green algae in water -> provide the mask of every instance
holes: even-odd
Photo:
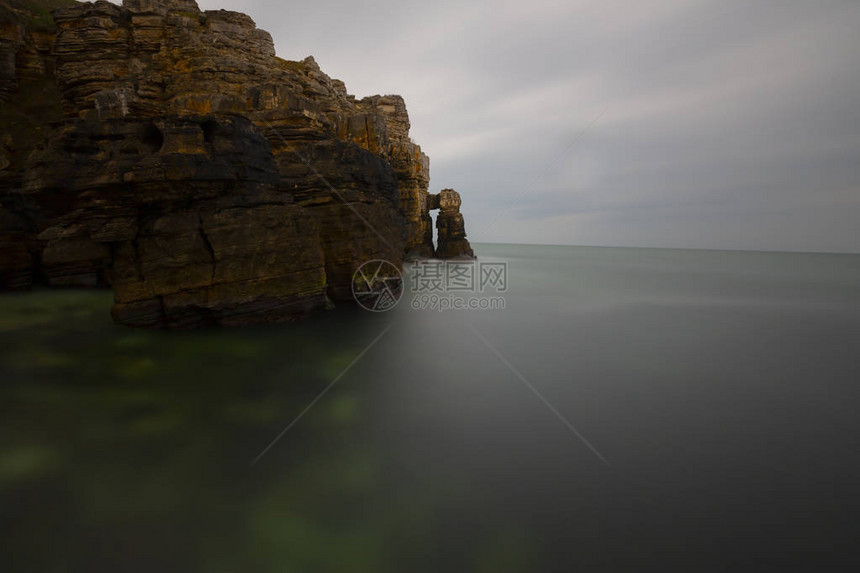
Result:
[[[54,325],[62,328],[64,322],[73,321],[92,320],[103,323],[110,323],[109,311],[114,297],[110,291],[86,290],[39,290],[34,292],[16,293],[3,293],[0,306],[0,333],[20,332],[49,325]]]
[[[37,478],[51,470],[59,462],[60,456],[57,451],[48,447],[37,445],[20,445],[7,449],[0,449],[0,482],[11,482]]]

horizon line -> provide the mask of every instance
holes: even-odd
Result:
[[[531,243],[525,242],[521,243],[505,242],[483,241],[473,243],[473,245],[499,245],[524,246],[569,247],[608,248],[641,249],[665,250],[710,251],[754,253],[812,254],[829,255],[860,255],[860,251],[824,251],[802,250],[776,249],[748,248],[727,248],[705,247],[677,247],[655,246],[629,245],[607,245],[585,244],[547,243]]]

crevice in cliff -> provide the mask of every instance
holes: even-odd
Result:
[[[50,286],[48,278],[44,270],[44,267],[42,261],[42,251],[28,247],[28,251],[31,257],[31,284],[41,286]]]
[[[138,280],[145,281],[143,273],[142,262],[139,247],[138,238],[137,236],[129,242],[130,243],[134,253],[134,264],[137,275]]]
[[[159,318],[159,322],[162,326],[166,326],[168,323],[168,316],[167,309],[165,303],[165,297],[161,295],[156,297],[158,301],[161,316]]]
[[[212,267],[210,281],[210,286],[214,284],[215,280],[216,266],[216,257],[214,248],[212,245],[204,228],[202,216],[198,216],[199,227],[198,230],[203,242],[204,247],[207,251],[211,259]]]

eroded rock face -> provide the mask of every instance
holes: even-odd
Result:
[[[16,14],[11,7],[0,6],[0,101],[4,101],[17,91],[18,87],[16,59],[16,55],[24,43],[25,29],[24,24],[15,18]]]
[[[32,153],[22,194],[61,194],[64,187],[82,189],[69,209],[37,237],[43,244],[41,267],[48,283],[55,286],[112,284],[115,295],[114,318],[128,325],[183,327],[205,324],[228,324],[280,320],[327,307],[324,252],[316,219],[294,202],[291,195],[277,191],[281,181],[267,139],[244,117],[187,116],[180,118],[92,120],[76,119],[63,128],[53,144]]]
[[[405,221],[407,230],[406,245],[407,257],[411,259],[431,257],[434,252],[432,234],[432,220],[429,214],[428,196],[429,174],[429,159],[409,137],[410,124],[404,100],[399,96],[375,96],[361,100],[359,106],[370,111],[365,117],[377,116],[382,118],[387,128],[388,138],[388,146],[385,152],[397,176],[398,182],[399,211]]]
[[[474,253],[467,239],[463,217],[460,212],[461,200],[459,193],[452,189],[444,189],[432,199],[432,204],[437,205],[440,210],[436,221],[438,245],[436,251],[436,257],[443,259],[450,259],[454,258],[469,259],[475,258]]]
[[[121,7],[105,1],[68,5],[68,0],[58,0],[50,26],[35,29],[23,14],[0,0],[0,14],[14,14],[0,28],[0,100],[25,121],[0,117],[0,288],[22,288],[38,282],[52,286],[112,286],[115,293],[114,317],[120,323],[143,326],[187,326],[208,323],[228,324],[286,319],[351,299],[351,275],[363,261],[382,258],[399,266],[404,258],[433,256],[428,158],[410,138],[406,105],[400,96],[375,96],[358,100],[347,93],[344,84],[325,75],[311,57],[299,62],[276,58],[271,36],[244,14],[227,11],[200,11],[194,0],[125,0]],[[449,246],[458,231],[446,232]]]

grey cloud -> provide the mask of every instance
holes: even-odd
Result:
[[[244,10],[273,35],[280,56],[296,60],[313,53],[326,72],[345,81],[352,94],[399,93],[406,98],[413,124],[413,135],[431,157],[431,188],[454,187],[463,193],[466,222],[476,240],[514,242],[845,251],[860,252],[860,128],[860,57],[860,5],[855,1],[773,1],[667,0],[579,2],[538,0],[527,2],[306,2],[288,5],[257,0],[204,0],[201,7]],[[510,204],[585,127],[605,110],[599,122],[535,183],[519,204]],[[504,215],[483,234],[479,233],[504,210]]]

